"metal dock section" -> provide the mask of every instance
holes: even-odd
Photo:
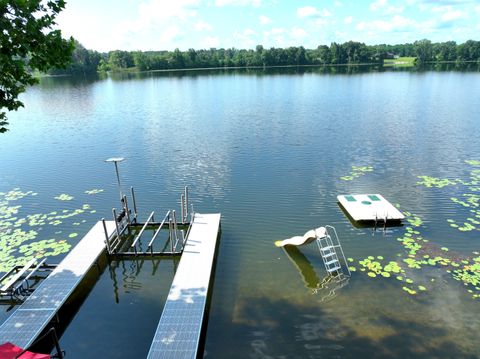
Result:
[[[102,223],[100,220],[74,248],[52,272],[12,315],[0,326],[0,342],[10,342],[22,348],[28,348],[42,332],[49,323],[105,249],[106,234]],[[105,223],[108,235],[113,234],[115,227],[114,221],[109,221]]]
[[[220,214],[203,214],[195,213],[192,226],[176,273],[148,354],[148,359],[161,358],[196,358],[202,329],[214,259],[217,240],[220,227]]]

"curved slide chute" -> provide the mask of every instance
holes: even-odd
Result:
[[[326,235],[326,231],[325,227],[319,227],[318,229],[312,230],[307,231],[303,236],[296,236],[280,241],[275,241],[275,246],[279,247],[283,247],[287,245],[299,246],[302,245],[308,244],[314,241],[318,237],[322,238]]]

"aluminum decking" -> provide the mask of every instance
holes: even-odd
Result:
[[[102,222],[99,221],[40,285],[34,292],[0,327],[0,342],[10,342],[23,348],[28,348],[35,340],[52,319],[60,308],[73,292],[82,279],[105,249],[105,234]],[[115,227],[114,221],[106,221],[108,235],[112,234]]]
[[[196,358],[199,344],[213,265],[216,245],[220,224],[220,214],[202,214],[196,213],[193,222],[187,241],[156,331],[148,355],[148,359],[161,358]]]

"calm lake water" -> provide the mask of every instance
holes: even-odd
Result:
[[[3,265],[34,255],[50,255],[49,263],[59,262],[99,218],[111,218],[111,208],[119,205],[114,166],[103,161],[108,157],[123,156],[120,172],[124,190],[134,185],[142,220],[151,212],[178,208],[181,189],[188,184],[196,212],[222,212],[222,227],[205,346],[205,358],[435,358],[480,358],[480,310],[479,259],[480,109],[480,72],[476,71],[330,71],[311,69],[302,71],[198,72],[114,76],[99,80],[46,78],[22,96],[26,108],[10,115],[10,131],[0,136],[0,234]],[[70,358],[142,358],[147,354],[177,263],[170,260],[113,262],[103,272],[64,332],[60,342]],[[320,285],[327,275],[315,244],[286,252],[272,243],[329,223],[336,228],[351,266],[356,269],[347,285],[335,290],[335,283]],[[351,193],[380,193],[409,215],[403,226],[377,230],[354,227],[337,204],[336,195]],[[8,306],[1,306],[0,323],[12,313]],[[389,261],[397,263],[400,272],[386,270]],[[356,170],[352,166],[368,167],[369,171]]]

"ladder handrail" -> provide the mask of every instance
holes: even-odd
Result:
[[[345,255],[338,236],[336,230],[333,226],[327,225],[324,227],[328,228],[326,227],[332,228],[336,238],[338,244],[338,248],[340,249],[344,262],[345,266],[346,267],[350,277],[351,275],[351,273],[348,267],[348,263],[346,259]]]

